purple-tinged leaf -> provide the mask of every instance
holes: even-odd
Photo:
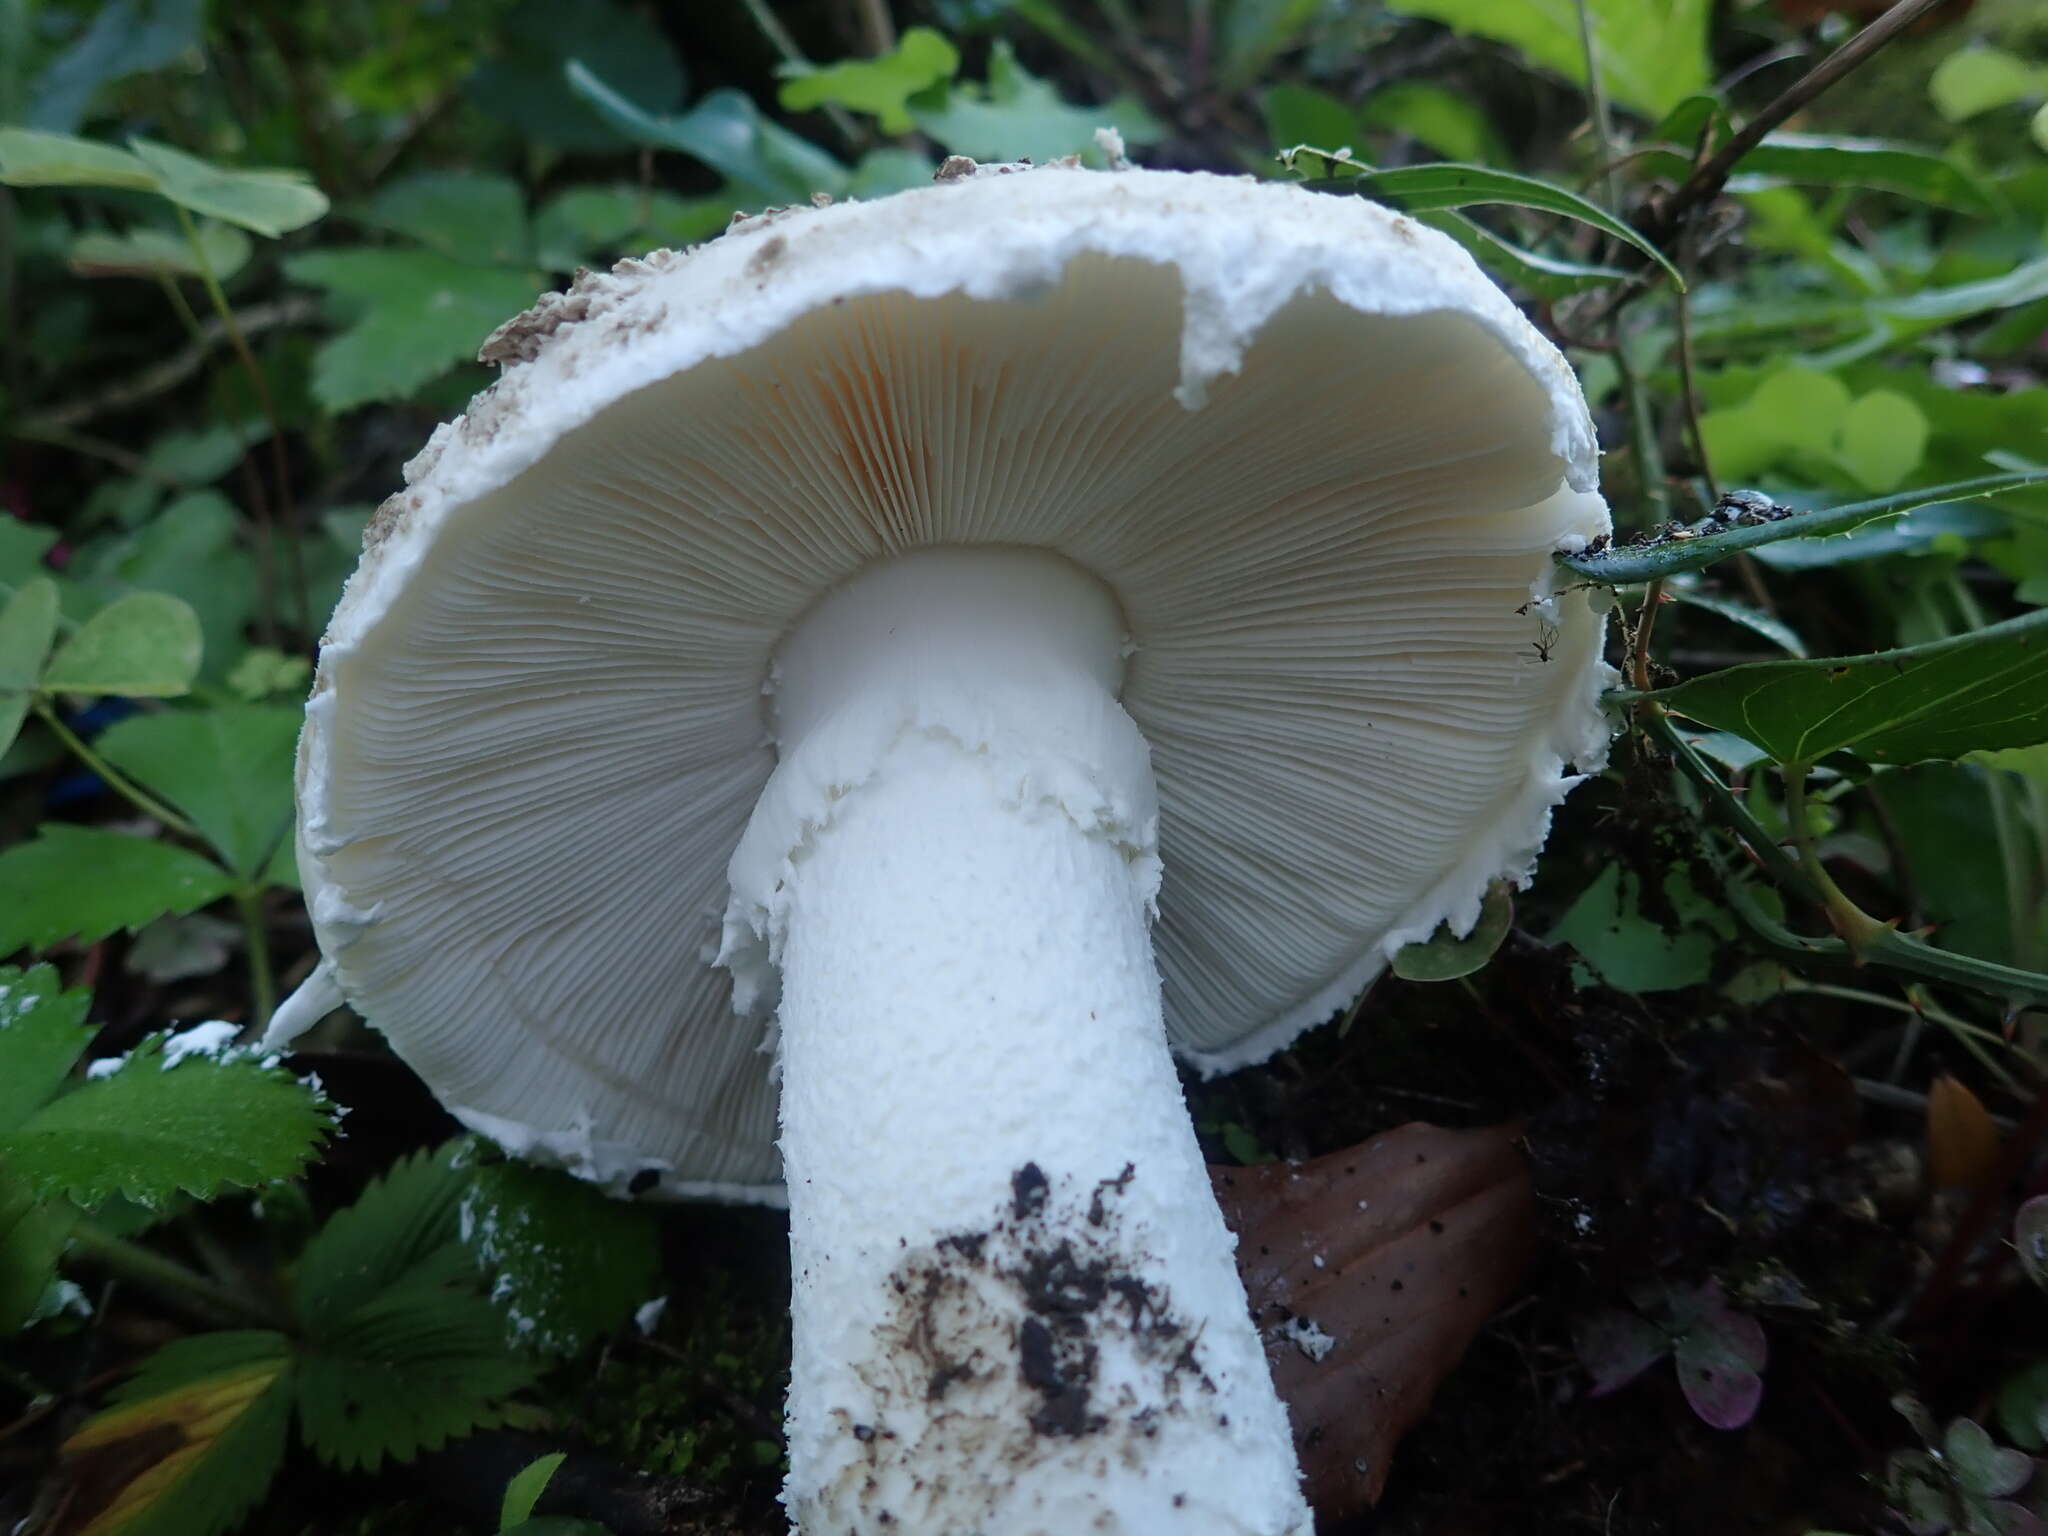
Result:
[[[1592,1396],[1603,1396],[1634,1380],[1671,1349],[1666,1334],[1642,1316],[1609,1308],[1574,1320],[1572,1327],[1574,1347],[1580,1363],[1593,1379]]]

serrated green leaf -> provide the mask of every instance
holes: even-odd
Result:
[[[531,260],[523,196],[518,183],[505,176],[456,171],[428,171],[395,180],[379,188],[364,210],[364,221],[411,237],[437,252],[471,265],[519,265]]]
[[[556,1452],[537,1458],[509,1480],[501,1503],[500,1524],[501,1533],[530,1519],[537,1503],[555,1473],[566,1459],[566,1453]]]
[[[156,177],[158,193],[184,208],[274,238],[318,220],[328,210],[328,200],[302,171],[279,169],[246,170],[225,168],[146,138],[132,137],[128,146]]]
[[[1587,10],[1593,25],[1603,81],[1611,100],[1653,117],[1667,113],[1687,96],[1705,90],[1712,75],[1707,50],[1708,0],[1588,0]],[[1462,33],[1478,35],[1514,46],[1532,61],[1582,86],[1586,83],[1585,55],[1576,0],[1390,0],[1388,10],[1439,21]]]
[[[223,282],[245,266],[253,248],[247,236],[232,226],[209,222],[198,227],[199,244],[205,259],[205,268],[182,233],[142,226],[120,235],[97,231],[82,234],[73,242],[67,257],[71,270],[79,276],[154,278],[164,276],[200,278],[208,273]]]
[[[1753,740],[1779,763],[1812,763],[1835,751],[1849,750],[1872,762],[1899,764],[1960,757],[1972,751],[2033,745],[2048,740],[2048,610],[2043,610],[1944,641],[1865,656],[1755,663],[1729,668],[1650,695],[1681,715]]]
[[[504,1401],[536,1379],[539,1366],[506,1350],[501,1318],[482,1297],[461,1290],[415,1285],[396,1287],[353,1309],[343,1321],[307,1344],[297,1371],[297,1402],[304,1439],[323,1460],[342,1469],[376,1470],[386,1458],[407,1461],[469,1431],[501,1421]]]
[[[262,1497],[282,1460],[291,1406],[289,1345],[282,1335],[261,1331],[205,1335],[168,1344],[129,1385],[121,1403],[89,1419],[62,1448],[74,1496],[64,1528],[76,1536],[220,1536]]]
[[[1489,205],[1517,206],[1561,215],[1586,224],[1623,241],[1654,261],[1683,289],[1683,275],[1650,241],[1625,223],[1575,193],[1538,179],[1470,164],[1437,163],[1382,170],[1369,168],[1339,180],[1306,182],[1310,189],[1328,193],[1366,196],[1411,213]]]
[[[12,744],[26,718],[58,626],[59,598],[55,583],[45,577],[33,577],[18,588],[0,611],[0,754]]]
[[[468,1144],[456,1139],[432,1153],[403,1158],[367,1187],[354,1204],[331,1217],[307,1246],[299,1262],[294,1293],[296,1312],[306,1329],[317,1334],[341,1325],[355,1306],[393,1287],[436,1254],[460,1253],[470,1273],[475,1267],[459,1247],[459,1205],[469,1177],[455,1166]]]
[[[431,250],[361,249],[316,251],[288,259],[285,268],[294,280],[326,289],[350,316],[342,334],[325,343],[314,356],[313,395],[330,410],[341,411],[374,401],[406,398],[460,362],[473,359],[482,341],[501,323],[531,304],[538,290],[538,278],[521,272],[471,266]]]
[[[35,840],[0,851],[0,955],[25,947],[41,951],[68,937],[91,943],[119,929],[134,930],[165,914],[189,912],[231,892],[234,878],[209,860],[168,844],[100,829],[54,822],[41,825]]]
[[[0,183],[21,187],[54,186],[156,191],[159,179],[146,163],[127,150],[70,135],[17,128],[0,128]]]
[[[254,877],[290,832],[293,814],[293,757],[304,711],[290,706],[241,704],[201,710],[178,709],[131,716],[106,729],[95,743],[100,754],[118,770],[179,808],[200,829],[233,873]]]
[[[246,1056],[221,1059],[203,1055],[169,1058],[160,1035],[137,1048],[119,1069],[63,1093],[0,1137],[0,1161],[44,1197],[62,1196],[89,1207],[118,1194],[149,1207],[162,1206],[181,1191],[205,1200],[230,1187],[254,1187],[296,1175],[308,1163],[329,1122],[321,1100],[305,1085],[278,1068],[267,1068]]]
[[[491,1298],[502,1309],[510,1343],[552,1355],[578,1352],[600,1333],[619,1327],[660,1288],[654,1221],[645,1209],[607,1197],[585,1182],[555,1171],[512,1161],[477,1166],[461,1205],[461,1231],[478,1263],[494,1276]]]
[[[92,616],[54,654],[40,684],[44,691],[138,697],[172,697],[188,692],[204,656],[202,632],[198,617],[185,601],[165,593],[139,592],[116,600]]]
[[[56,970],[44,964],[24,971],[11,967],[0,967],[0,1133],[16,1128],[54,1095],[92,1038],[94,1030],[84,1022],[92,998],[85,988],[62,990]]]
[[[913,124],[907,106],[909,98],[954,76],[960,62],[958,53],[944,35],[926,26],[907,28],[894,50],[870,59],[847,60],[827,67],[806,69],[785,80],[779,91],[779,103],[789,111],[808,111],[831,103],[875,117],[883,133],[894,135],[909,132]]]
[[[1944,58],[1929,78],[1928,89],[1930,99],[1947,122],[1961,122],[1980,113],[2022,101],[2048,91],[2048,71],[2006,50],[1984,46],[1960,49]]]
[[[1598,585],[1625,586],[1704,568],[1737,552],[1792,539],[1809,539],[1848,533],[1875,521],[1943,503],[1961,502],[2048,483],[2048,470],[2029,469],[1911,490],[1843,507],[1815,510],[1752,526],[1739,526],[1681,541],[1660,541],[1640,546],[1558,557],[1559,565]]]
[[[1437,982],[1457,979],[1482,969],[1499,946],[1512,925],[1514,909],[1511,886],[1505,881],[1494,881],[1486,891],[1478,918],[1468,934],[1458,935],[1444,924],[1427,940],[1406,945],[1395,954],[1390,967],[1400,978],[1420,982]]]
[[[564,76],[570,88],[616,130],[634,142],[687,154],[723,174],[739,197],[755,205],[806,202],[814,192],[842,195],[848,183],[848,170],[831,155],[767,119],[746,94],[727,87],[708,93],[688,114],[659,116],[638,106],[579,60],[570,60]]]
[[[1045,162],[1070,154],[1097,155],[1094,134],[1101,127],[1115,128],[1132,147],[1157,143],[1164,130],[1133,96],[1123,95],[1099,106],[1070,107],[1050,82],[1033,76],[1018,63],[1007,41],[998,39],[991,50],[984,87],[957,81],[941,107],[912,106],[911,114],[918,127],[952,152],[982,161],[1031,160]]]

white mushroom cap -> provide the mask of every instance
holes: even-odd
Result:
[[[1157,950],[1170,1032],[1184,1057],[1213,1071],[1264,1058],[1358,991],[1402,943],[1473,922],[1487,881],[1527,874],[1555,803],[1602,754],[1600,623],[1580,595],[1553,595],[1551,555],[1606,530],[1591,422],[1567,364],[1456,245],[1365,200],[1211,175],[1047,168],[749,220],[713,243],[588,275],[496,333],[485,350],[506,372],[407,467],[408,488],[383,507],[327,636],[300,754],[301,867],[331,979],[470,1126],[619,1188],[653,1168],[667,1193],[774,1198],[776,1101],[762,1023],[734,1016],[729,971],[715,965],[734,849],[776,760],[763,698],[777,642],[824,593],[862,567],[919,545],[1002,544],[1053,549],[1108,584],[1130,629],[1123,703],[1150,743],[1160,796]]]

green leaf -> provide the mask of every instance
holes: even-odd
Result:
[[[1764,637],[1791,656],[1804,657],[1808,654],[1805,644],[1798,634],[1780,618],[1718,593],[1701,590],[1694,586],[1674,585],[1666,589],[1671,599],[1714,614]]]
[[[1894,489],[1920,466],[1930,434],[1926,417],[1910,399],[1894,391],[1874,391],[1855,401],[1841,423],[1839,459],[1861,486],[1874,492]]]
[[[274,238],[315,221],[327,213],[328,200],[303,173],[295,170],[240,170],[224,168],[154,141],[136,137],[129,139],[130,150],[156,175],[158,192],[181,207]]]
[[[85,989],[61,990],[57,973],[46,964],[24,971],[0,966],[0,1133],[13,1129],[55,1095],[95,1032],[85,1021],[91,994]]]
[[[1605,87],[1612,101],[1655,118],[1663,115],[1688,96],[1706,89],[1712,76],[1707,50],[1708,0],[1587,0]],[[1389,11],[1437,20],[1460,32],[1484,37],[1516,47],[1533,63],[1555,71],[1582,87],[1586,82],[1585,58],[1576,0],[1389,0]]]
[[[501,1533],[530,1519],[539,1499],[557,1470],[566,1459],[566,1453],[557,1452],[537,1458],[508,1481],[501,1506],[500,1523]]]
[[[322,1102],[311,1089],[280,1069],[264,1066],[246,1054],[167,1053],[168,1035],[149,1036],[117,1069],[58,1096],[0,1138],[0,1161],[45,1198],[62,1196],[89,1207],[117,1195],[159,1209],[181,1192],[206,1200],[231,1187],[254,1187],[294,1176],[307,1165],[330,1122]]]
[[[293,757],[304,712],[291,706],[242,704],[197,710],[171,710],[131,716],[104,730],[96,745],[101,755],[116,768],[181,809],[210,841],[229,869],[245,878],[254,877],[289,833],[293,816]]]
[[[188,603],[197,617],[202,638],[200,680],[216,681],[224,677],[246,646],[245,632],[255,610],[257,564],[240,540],[240,519],[232,505],[216,491],[195,491],[175,498],[138,530],[96,543],[79,553],[69,568],[82,588],[108,602],[137,590],[167,593]],[[231,430],[198,435],[167,434],[151,446],[151,462],[182,479],[200,481],[216,478],[244,456],[244,438]]]
[[[1518,206],[1562,215],[1592,226],[1626,243],[1659,264],[1682,290],[1685,281],[1676,267],[1641,234],[1577,194],[1537,179],[1469,164],[1442,163],[1418,165],[1387,170],[1367,169],[1338,181],[1311,181],[1304,184],[1317,191],[1366,196],[1412,213],[1486,205]]]
[[[2048,482],[2048,470],[2025,470],[1917,489],[1843,507],[1806,512],[1751,526],[1741,525],[1682,541],[1660,540],[1643,545],[1559,557],[1559,564],[1591,582],[1608,586],[1631,585],[1709,566],[1736,552],[1793,538],[1808,538],[1847,533],[1880,518],[1896,516],[1938,503],[1965,501]]]
[[[1439,85],[1419,80],[1402,80],[1380,88],[1367,99],[1358,115],[1365,127],[1400,132],[1447,161],[1496,162],[1507,158],[1483,108],[1467,97]],[[1323,143],[1320,139],[1306,138],[1307,142]],[[1305,137],[1280,142],[1303,142]]]
[[[1901,764],[1960,757],[1971,751],[2030,746],[2048,739],[2048,608],[1951,639],[1860,657],[1765,662],[1738,666],[1649,694],[1690,719],[1742,735],[1767,751],[1779,763],[1809,764],[1845,748],[1872,762]]]
[[[531,259],[524,203],[519,185],[509,177],[459,171],[429,171],[389,182],[380,188],[364,210],[365,222],[409,236],[439,253],[472,265],[519,265]]]
[[[471,266],[432,250],[357,249],[316,251],[287,259],[286,270],[293,279],[326,289],[352,317],[341,334],[323,345],[315,355],[312,385],[314,396],[330,410],[341,411],[374,401],[406,398],[459,362],[473,359],[483,340],[502,322],[531,304],[538,290],[538,279],[521,272]]]
[[[180,599],[163,593],[141,592],[121,598],[99,611],[58,649],[40,682],[43,691],[140,697],[169,697],[187,693],[199,669],[203,652],[202,630],[193,609]]]
[[[102,232],[83,233],[73,242],[67,258],[72,271],[83,277],[127,277],[156,278],[162,276],[199,278],[205,274],[188,240],[179,232],[141,226],[119,235]],[[252,248],[247,236],[231,226],[209,222],[198,227],[199,243],[212,276],[224,282],[248,261]]]
[[[221,1536],[263,1496],[282,1461],[289,1422],[292,1370],[288,1340],[268,1330],[197,1335],[165,1346],[128,1385],[117,1405],[91,1418],[64,1444],[63,1454],[75,1500],[67,1507],[67,1530],[82,1536]]]
[[[610,152],[635,139],[607,122],[563,78],[564,59],[580,59],[637,112],[667,113],[683,100],[686,83],[682,65],[653,12],[604,0],[522,0],[506,19],[492,28],[499,51],[468,80],[467,92],[484,111],[515,127],[522,141],[558,150]]]
[[[0,955],[25,947],[42,950],[70,937],[89,944],[119,929],[134,930],[167,913],[188,912],[226,895],[235,887],[232,876],[207,859],[165,843],[67,823],[43,823],[35,839],[0,851]]]
[[[1870,188],[1913,197],[1931,204],[1979,214],[1990,214],[1995,206],[1982,185],[1970,174],[1934,150],[1885,140],[1824,136],[1780,131],[1769,135],[1738,162],[1730,185],[1737,192],[1769,184],[1787,183]]]
[[[1666,875],[1664,895],[1684,924],[1672,932],[1642,913],[1636,876],[1611,862],[1570,908],[1549,935],[1549,942],[1571,944],[1608,986],[1638,994],[1703,984],[1710,974],[1718,937],[1731,933],[1726,917],[1703,904],[1693,893],[1682,871],[1674,869]]]
[[[352,1309],[344,1319],[308,1342],[297,1373],[297,1404],[305,1440],[323,1460],[342,1469],[376,1470],[386,1458],[404,1462],[453,1438],[502,1420],[504,1400],[536,1379],[537,1363],[507,1352],[501,1318],[483,1298],[422,1276],[422,1283],[394,1287]]]
[[[477,1167],[460,1209],[463,1238],[480,1265],[495,1275],[491,1297],[502,1308],[510,1341],[516,1346],[549,1354],[577,1353],[601,1333],[619,1327],[661,1287],[652,1215],[642,1207],[611,1199],[570,1175],[517,1162],[494,1162]]]
[[[129,151],[66,134],[0,127],[0,183],[19,187],[52,186],[158,191],[158,177],[145,162]]]
[[[41,72],[26,120],[35,128],[68,132],[76,129],[101,87],[126,77],[166,68],[200,47],[204,33],[204,0],[146,0],[139,6],[131,0],[112,0],[93,9],[90,25]]]
[[[434,1152],[402,1159],[369,1185],[353,1205],[333,1215],[305,1248],[299,1263],[294,1299],[297,1313],[307,1330],[317,1333],[339,1325],[358,1304],[383,1293],[439,1252],[458,1250],[459,1205],[468,1183],[467,1172],[456,1168],[457,1157],[471,1152],[467,1142],[457,1139]]]
[[[10,748],[27,716],[57,627],[59,600],[56,585],[47,577],[35,577],[24,583],[0,609],[0,754]]]
[[[1256,80],[1276,55],[1293,44],[1322,9],[1321,0],[1232,0],[1220,9],[1218,75],[1225,93],[1232,93]]]
[[[43,1203],[25,1183],[0,1169],[0,1340],[37,1321],[57,1281],[58,1264],[77,1216],[74,1209],[62,1203]]]
[[[533,222],[537,263],[551,271],[571,271],[578,266],[606,264],[620,256],[656,246],[683,247],[712,236],[726,227],[735,204],[730,197],[682,198],[668,192],[625,185],[612,186],[590,185],[570,189],[541,207]],[[930,180],[928,168],[922,179]]]
[[[578,60],[572,60],[564,70],[569,86],[610,125],[636,143],[677,151],[699,160],[727,178],[740,198],[756,204],[806,202],[814,192],[844,193],[848,172],[833,156],[766,119],[746,94],[727,87],[707,94],[688,114],[664,117],[643,110]]]
[[[1259,94],[1268,144],[1276,150],[1299,144],[1311,144],[1335,150],[1356,144],[1361,124],[1358,117],[1347,104],[1328,93],[1295,83],[1282,83],[1268,88]]]
[[[1478,919],[1469,933],[1461,937],[1444,924],[1427,940],[1406,945],[1394,955],[1391,967],[1395,975],[1410,981],[1435,982],[1459,979],[1483,968],[1512,926],[1514,907],[1511,885],[1504,881],[1494,881],[1487,889]]]
[[[1928,81],[1929,97],[1945,120],[1959,123],[1980,113],[2027,100],[2048,90],[2048,71],[2015,54],[1997,48],[1980,46],[1958,50],[1942,60]]]
[[[779,102],[786,111],[809,111],[830,103],[875,117],[882,132],[899,136],[913,127],[907,104],[911,96],[952,78],[960,63],[958,52],[942,34],[928,27],[914,26],[904,32],[895,50],[872,59],[844,61],[828,67],[803,69],[785,80],[779,91]]]
[[[1959,1483],[1982,1498],[2000,1499],[2015,1492],[2026,1483],[2035,1470],[2032,1459],[2016,1449],[1997,1446],[1986,1430],[1969,1418],[1952,1420],[1943,1437],[1943,1454]]]
[[[255,647],[246,652],[223,679],[231,693],[244,702],[253,703],[281,694],[304,695],[311,675],[311,664],[304,656],[287,654],[273,647]]]
[[[1559,259],[1512,244],[1459,212],[1439,211],[1414,215],[1418,221],[1443,232],[1465,248],[1496,279],[1543,300],[1561,298],[1628,279],[1632,275],[1622,269]]]
[[[985,87],[956,81],[942,108],[911,107],[916,125],[952,152],[982,161],[1030,160],[1049,161],[1071,154],[1096,154],[1094,134],[1102,126],[1117,129],[1130,146],[1157,143],[1164,130],[1136,100],[1126,94],[1098,107],[1069,107],[1051,83],[1033,76],[1019,65],[1007,41],[999,39],[991,50]]]

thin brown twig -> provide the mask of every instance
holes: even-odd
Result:
[[[1640,226],[1651,242],[1661,245],[1670,238],[1693,209],[1718,197],[1738,162],[1768,134],[1878,52],[1943,0],[1901,0],[1766,104],[1718,152],[1704,162]]]
[[[15,435],[47,438],[50,433],[70,430],[98,416],[129,408],[177,387],[199,371],[213,351],[227,338],[227,328],[217,316],[199,321],[199,331],[187,347],[129,377],[70,400],[18,418],[9,429]],[[310,320],[319,312],[320,302],[311,296],[297,295],[236,310],[235,320],[245,337]]]

